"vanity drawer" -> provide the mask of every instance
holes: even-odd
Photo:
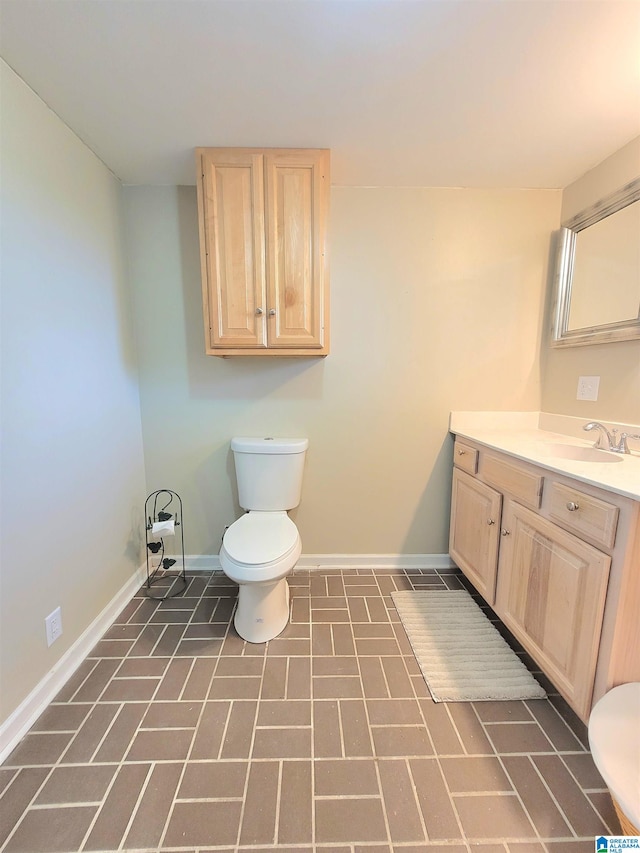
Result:
[[[536,509],[540,507],[544,477],[525,469],[519,464],[512,464],[500,458],[487,454],[483,454],[481,459],[480,470],[481,475],[484,480],[501,491],[506,493],[532,508]]]
[[[615,541],[619,510],[616,506],[571,487],[558,483],[553,483],[551,487],[549,509],[549,514],[551,518],[563,524],[566,528],[590,541],[608,548],[612,548]]]
[[[454,465],[462,469],[471,474],[476,474],[478,466],[478,451],[460,440],[456,440],[454,446]]]

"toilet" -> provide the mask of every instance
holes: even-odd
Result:
[[[301,554],[301,540],[296,526],[286,513],[300,503],[305,455],[308,447],[308,439],[299,439],[235,437],[231,442],[234,459],[240,507],[248,511],[227,529],[224,535],[220,555],[221,567],[225,574],[240,586],[234,622],[235,628],[242,638],[253,643],[265,643],[281,633],[289,622],[289,589],[286,577],[293,569]]]
[[[593,759],[610,792],[624,835],[635,836],[640,834],[640,758],[640,681],[617,686],[604,695],[593,707],[588,724],[588,738]]]

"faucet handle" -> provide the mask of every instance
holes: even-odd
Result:
[[[630,434],[622,431],[620,438],[618,446],[618,452],[626,454],[630,454],[630,450],[628,446],[627,439],[630,438],[636,440],[640,440],[640,435],[636,434]]]

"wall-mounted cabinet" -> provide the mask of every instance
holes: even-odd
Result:
[[[327,233],[330,183],[328,149],[259,149],[201,148],[196,151],[198,172],[198,198],[206,353],[219,356],[242,355],[323,356],[329,353],[329,297]]]

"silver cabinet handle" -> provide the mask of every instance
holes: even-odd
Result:
[[[487,520],[487,524],[490,526],[495,524],[495,520],[494,520],[490,518],[490,519]]]
[[[501,535],[504,537],[510,535],[511,531],[508,530],[504,528],[501,531]]]
[[[275,316],[276,312],[277,311],[273,308],[271,309],[270,309],[268,313],[270,317],[271,316]]]
[[[575,511],[579,510],[579,505],[578,503],[573,501],[569,501],[566,505],[567,510],[571,512],[575,512]]]
[[[255,310],[255,314],[258,315],[262,315],[263,313],[263,308],[259,307],[258,306]]]

